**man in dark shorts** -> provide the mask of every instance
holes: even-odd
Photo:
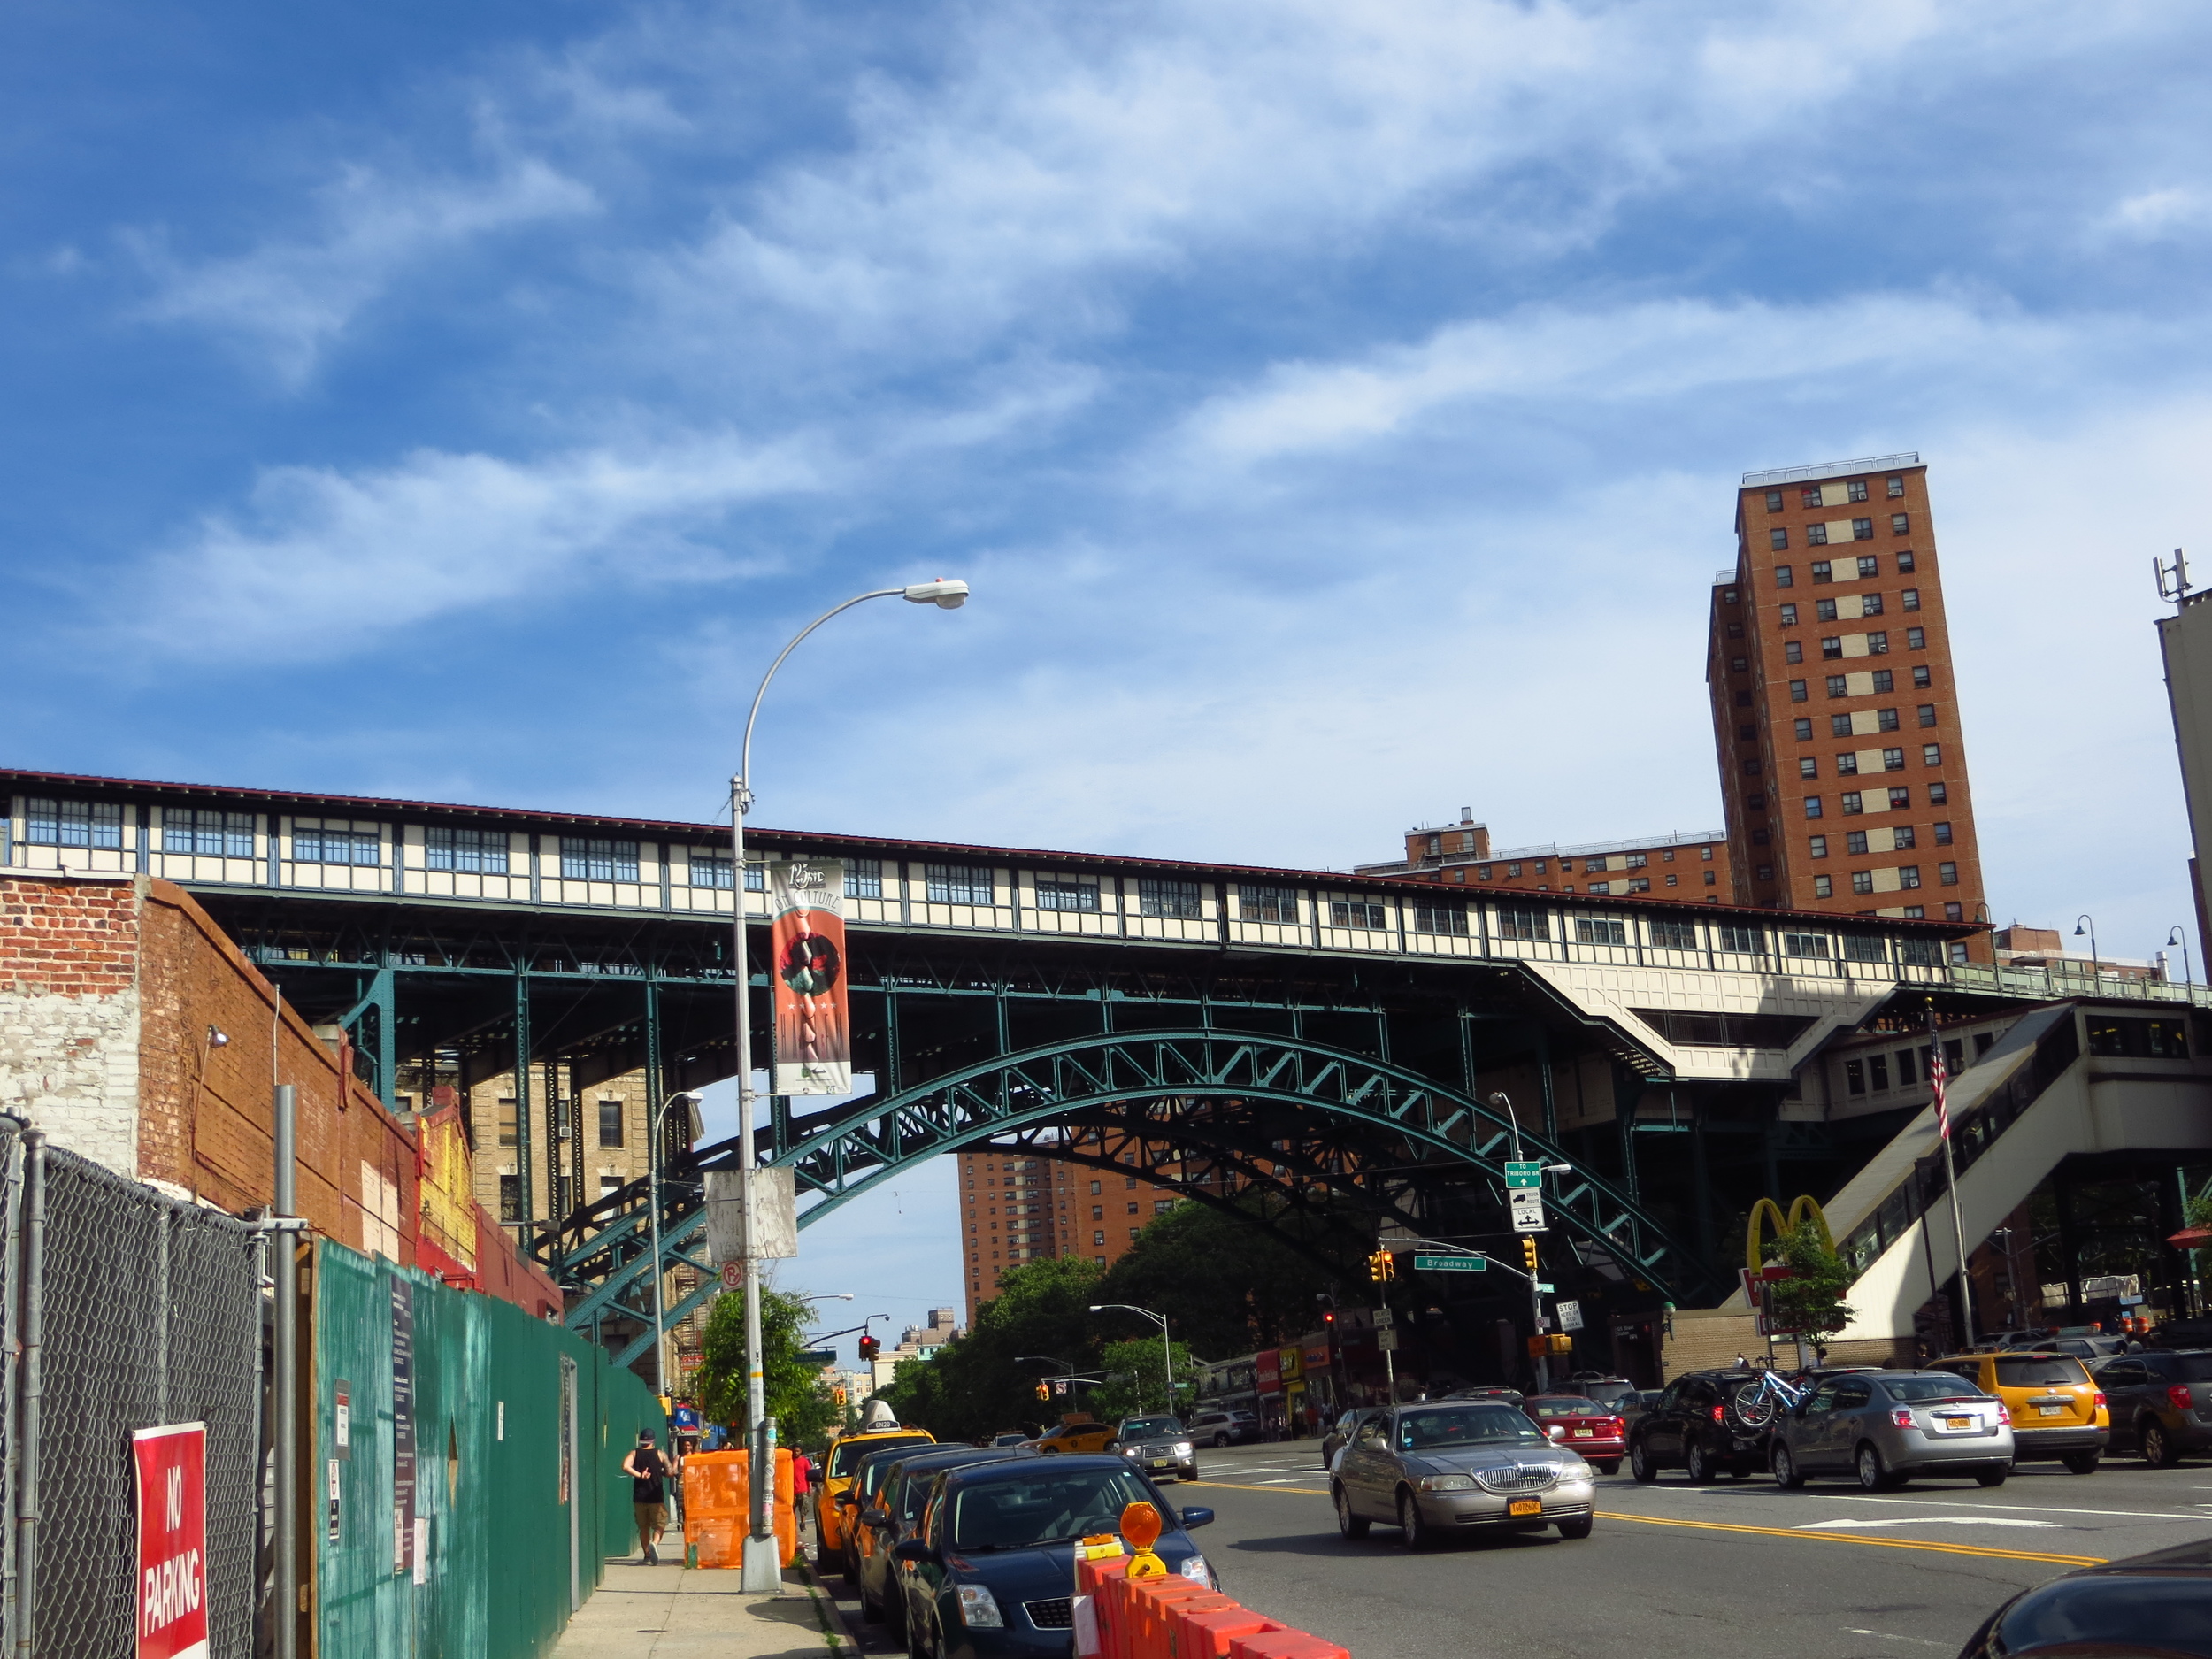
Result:
[[[620,1469],[633,1479],[634,1513],[641,1548],[641,1564],[659,1564],[656,1547],[667,1520],[665,1479],[675,1471],[673,1464],[657,1449],[651,1432],[641,1431],[636,1447],[625,1457]]]

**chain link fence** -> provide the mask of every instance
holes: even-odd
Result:
[[[208,1619],[211,1659],[250,1659],[254,1649],[263,1457],[263,1303],[258,1229],[227,1216],[174,1200],[58,1148],[25,1147],[11,1134],[9,1169],[23,1179],[4,1184],[5,1306],[40,1342],[24,1359],[37,1367],[38,1388],[15,1402],[25,1445],[35,1445],[35,1485],[23,1479],[20,1507],[35,1514],[35,1528],[15,1527],[9,1564],[19,1594],[12,1599],[17,1639],[30,1620],[34,1653],[77,1659],[128,1659],[136,1648],[137,1551],[133,1431],[175,1423],[204,1423]],[[11,1486],[26,1472],[25,1458],[8,1456]]]

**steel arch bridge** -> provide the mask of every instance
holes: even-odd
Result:
[[[1293,1210],[1310,1213],[1317,1194],[1350,1197],[1381,1218],[1419,1230],[1419,1190],[1439,1178],[1503,1190],[1504,1163],[1514,1148],[1514,1123],[1487,1103],[1394,1062],[1301,1037],[1202,1027],[1088,1035],[973,1061],[919,1084],[838,1112],[796,1118],[778,1109],[767,1125],[768,1163],[792,1170],[806,1227],[925,1160],[987,1140],[1039,1145],[1057,1158],[1118,1169],[1107,1137],[1189,1151],[1199,1168],[1234,1175],[1237,1190],[1273,1189]],[[1685,1302],[1722,1288],[1711,1268],[1637,1204],[1579,1169],[1552,1182],[1546,1205],[1555,1225],[1578,1240],[1586,1263],[1609,1263],[1661,1298]],[[566,1217],[550,1247],[557,1276],[586,1292],[568,1314],[571,1325],[589,1332],[605,1317],[651,1319],[633,1302],[651,1285],[648,1193],[636,1182]],[[664,1262],[700,1271],[700,1285],[664,1313],[679,1319],[711,1296],[699,1173],[738,1167],[734,1141],[705,1147],[664,1178]],[[1549,1164],[1570,1161],[1560,1145],[1522,1129],[1522,1150]],[[1187,1197],[1226,1205],[1229,1181],[1187,1183]],[[1060,1142],[1073,1130],[1098,1135],[1097,1153]],[[626,1364],[651,1344],[648,1329],[617,1356]]]

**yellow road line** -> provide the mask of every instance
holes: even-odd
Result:
[[[2075,1566],[2106,1564],[2107,1558],[1990,1548],[1946,1542],[1914,1540],[1656,1517],[1615,1511],[1595,1511],[1599,1519],[1791,1539]],[[1200,1480],[1178,1485],[1310,1495],[1330,1495],[1325,1489],[1253,1485],[1241,1483]]]

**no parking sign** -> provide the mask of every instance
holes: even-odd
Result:
[[[205,1428],[196,1422],[137,1431],[133,1434],[138,1522],[136,1659],[204,1659],[209,1648],[205,1576]]]

